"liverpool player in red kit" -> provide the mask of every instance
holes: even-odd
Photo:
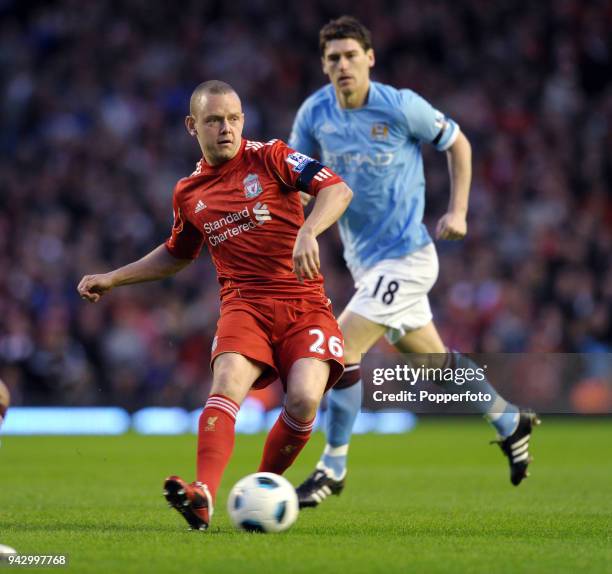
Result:
[[[343,370],[343,339],[324,292],[316,237],[341,217],[353,194],[338,176],[318,162],[291,149],[278,139],[263,143],[242,139],[244,117],[238,95],[228,84],[214,80],[199,85],[192,95],[185,127],[198,140],[203,156],[192,175],[178,181],[173,195],[174,223],[169,239],[141,259],[108,273],[84,276],[77,287],[82,298],[95,303],[113,287],[168,277],[192,263],[205,243],[215,264],[221,289],[221,312],[212,346],[213,385],[199,422],[196,481],[190,484],[175,475],[168,478],[163,489],[168,502],[182,514],[192,528],[204,530],[209,525],[217,489],[233,449],[235,417],[250,388],[262,388],[280,377],[286,392],[285,406],[267,438],[259,470],[281,474],[291,465],[308,440],[322,394],[338,380]],[[316,197],[311,214],[305,221],[298,191],[304,191]]]

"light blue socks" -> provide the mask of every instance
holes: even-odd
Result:
[[[348,448],[353,426],[361,407],[362,399],[362,383],[360,378],[356,384],[340,389],[332,389],[328,396],[328,407],[326,419],[326,426],[327,444],[320,462],[326,467],[333,471],[334,478],[339,479],[343,478],[346,472]]]

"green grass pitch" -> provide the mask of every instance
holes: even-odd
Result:
[[[23,554],[69,554],[69,565],[58,571],[121,573],[270,573],[473,572],[612,572],[612,420],[547,419],[536,429],[530,449],[535,458],[531,477],[516,489],[509,484],[507,464],[497,446],[486,444],[493,432],[481,420],[422,418],[413,433],[393,436],[369,435],[355,437],[350,454],[351,465],[346,491],[315,510],[304,510],[292,530],[278,535],[250,534],[232,531],[224,508],[228,490],[235,481],[256,469],[264,436],[238,436],[234,454],[219,494],[215,519],[209,532],[189,532],[177,512],[167,508],[161,493],[164,476],[176,473],[193,480],[195,436],[149,437],[130,435],[115,437],[3,437],[0,452],[0,542],[14,547]],[[323,436],[317,432],[287,476],[295,485],[310,472],[323,445]],[[15,571],[14,567],[0,566],[0,570]]]

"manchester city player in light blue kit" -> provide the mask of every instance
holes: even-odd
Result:
[[[445,347],[432,320],[428,294],[437,279],[438,263],[435,247],[422,220],[425,200],[425,184],[421,144],[426,143],[447,154],[451,186],[449,208],[436,225],[436,239],[459,240],[466,236],[468,200],[471,177],[471,146],[458,125],[413,91],[395,88],[370,80],[369,76],[375,60],[369,31],[355,18],[344,16],[325,25],[320,32],[320,46],[323,70],[331,82],[307,98],[298,111],[290,139],[290,146],[307,155],[317,155],[347,182],[354,192],[353,200],[339,222],[346,263],[355,281],[356,292],[339,319],[345,339],[346,372],[328,396],[327,445],[313,474],[297,489],[301,507],[316,506],[330,494],[339,494],[344,487],[350,434],[362,400],[360,358],[384,335],[402,353],[439,353],[447,367],[477,368],[470,359]],[[526,477],[529,461],[528,444],[533,425],[539,422],[534,412],[521,410],[504,400],[487,381],[464,384],[461,390],[488,393],[493,399],[478,406],[497,432],[499,445],[509,460],[511,483],[517,485]],[[457,387],[451,382],[447,391],[456,393]]]

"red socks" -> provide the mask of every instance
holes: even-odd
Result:
[[[271,472],[281,475],[292,464],[309,439],[313,428],[314,418],[309,421],[301,421],[292,417],[284,408],[279,417],[269,433],[264,448],[262,459],[258,472]]]
[[[199,420],[197,460],[197,480],[207,485],[214,501],[221,478],[233,451],[235,436],[235,421],[239,409],[239,405],[227,397],[218,394],[209,396]]]
[[[197,480],[207,485],[214,500],[221,478],[233,451],[235,438],[235,421],[240,406],[224,395],[210,395],[199,419],[197,462]],[[284,408],[269,433],[265,445],[259,471],[281,474],[292,464],[309,439],[313,428],[314,418],[309,421],[301,421],[292,417]]]

